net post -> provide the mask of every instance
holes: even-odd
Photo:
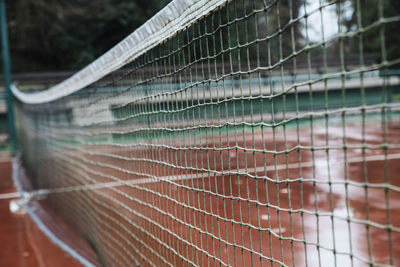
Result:
[[[1,40],[3,63],[3,69],[6,94],[7,115],[8,125],[8,129],[10,137],[12,144],[12,153],[16,152],[18,148],[15,126],[13,104],[13,96],[11,90],[11,71],[10,67],[11,65],[9,52],[8,37],[7,26],[6,11],[6,7],[5,0],[0,0],[0,20]]]

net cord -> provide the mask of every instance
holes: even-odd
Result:
[[[26,93],[21,91],[14,85],[11,89],[15,97],[22,102],[28,104],[41,104],[53,101],[76,92],[97,81],[105,76],[127,64],[157,45],[162,43],[171,38],[177,33],[214,10],[215,10],[231,0],[174,0],[144,24],[119,43],[93,62],[69,78],[56,85],[46,90],[35,93]]]

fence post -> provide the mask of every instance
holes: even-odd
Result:
[[[10,59],[8,41],[7,24],[6,11],[6,7],[5,0],[0,0],[0,16],[1,40],[3,63],[3,69],[5,85],[6,95],[7,112],[8,122],[8,128],[9,134],[12,144],[12,152],[15,153],[18,147],[17,142],[15,126],[14,115],[13,96],[11,90],[11,78]]]

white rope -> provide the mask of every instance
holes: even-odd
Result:
[[[103,77],[127,64],[157,45],[164,42],[174,36],[178,32],[184,29],[212,11],[228,2],[230,0],[174,0],[144,24],[107,52],[96,60],[69,78],[58,84],[44,91],[33,93],[25,93],[19,90],[14,86],[11,88],[14,95],[21,101],[28,104],[39,104],[53,101],[76,92],[97,81]]]

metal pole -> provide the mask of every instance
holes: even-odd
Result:
[[[9,135],[12,143],[12,151],[13,153],[17,151],[17,142],[15,126],[13,104],[13,96],[11,90],[11,78],[10,59],[8,41],[7,23],[6,12],[6,7],[5,0],[0,0],[0,14],[1,42],[2,46],[3,66],[4,77],[6,93],[6,101],[7,107]]]

